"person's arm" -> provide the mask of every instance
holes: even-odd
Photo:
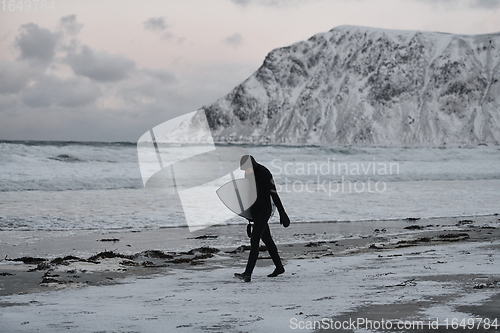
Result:
[[[270,182],[270,194],[273,201],[276,206],[280,216],[280,222],[284,227],[288,227],[290,224],[290,220],[284,209],[283,205],[279,196],[277,192],[275,184],[273,179],[271,175]]]

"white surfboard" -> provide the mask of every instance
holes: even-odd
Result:
[[[223,202],[226,207],[236,214],[251,220],[252,218],[250,208],[257,199],[257,195],[255,182],[245,178],[239,178],[241,179],[236,179],[229,182],[220,187],[216,192],[221,201]]]

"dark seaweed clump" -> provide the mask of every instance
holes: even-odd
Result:
[[[115,251],[104,251],[102,252],[101,252],[88,258],[88,261],[90,261],[94,262],[100,260],[98,259],[113,258],[122,258],[132,260],[133,258],[134,257],[130,255],[126,255],[114,252]]]

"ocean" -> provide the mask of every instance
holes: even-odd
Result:
[[[273,173],[280,196],[292,222],[334,222],[488,215],[500,213],[500,148],[484,146],[473,148],[409,148],[375,147],[259,146],[241,145]],[[186,226],[183,202],[176,196],[151,193],[144,189],[135,143],[15,141],[0,141],[0,230],[44,230],[139,230]],[[233,217],[219,224],[245,224],[244,218]],[[170,148],[181,151],[187,148],[178,143]],[[274,216],[270,222],[278,224],[278,217]]]

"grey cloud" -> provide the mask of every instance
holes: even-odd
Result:
[[[71,15],[60,20],[58,30],[60,36],[55,47],[57,54],[66,54],[63,58],[51,56],[51,64],[58,66],[63,61],[71,67],[75,74],[71,73],[69,78],[64,78],[53,75],[44,74],[46,66],[38,66],[29,61],[20,59],[12,62],[0,62],[0,91],[5,93],[0,95],[0,133],[7,139],[88,140],[134,141],[146,130],[173,116],[196,110],[204,104],[211,103],[228,92],[255,70],[254,65],[241,63],[233,64],[224,63],[218,66],[200,67],[183,76],[177,75],[172,71],[162,69],[138,68],[136,64],[125,56],[96,51],[87,46],[81,46],[77,37],[80,27],[75,16]],[[161,31],[156,31],[159,38],[170,31],[168,27]],[[172,36],[170,42],[181,42],[178,36]],[[69,47],[68,41],[75,40],[75,47]],[[34,25],[30,29],[37,29],[51,33]],[[22,34],[26,34],[29,29],[23,28]],[[56,36],[55,29],[51,36]]]
[[[64,80],[54,76],[46,75],[41,78],[31,87],[22,94],[22,101],[27,105],[34,108],[39,108],[48,107],[54,105],[69,108],[83,106],[94,102],[101,94],[100,89],[88,79],[82,78],[72,78]]]
[[[16,93],[20,91],[25,88],[30,79],[34,78],[41,74],[41,69],[35,66],[31,66],[28,62],[24,61],[0,61],[0,94]]]
[[[97,81],[107,82],[112,81],[119,81],[127,77],[127,76],[135,67],[135,62],[121,55],[115,54],[109,54],[105,52],[95,52],[89,47],[84,45],[79,53],[72,53],[68,54],[67,62],[71,67],[75,74],[85,76]]]
[[[7,129],[5,125],[2,124],[2,120],[1,117],[4,116],[4,117],[8,115],[15,116],[19,116],[18,112],[19,110],[19,99],[17,95],[9,94],[0,94],[0,133],[4,133],[6,129]]]
[[[37,24],[29,23],[21,26],[19,30],[19,34],[16,38],[15,44],[17,45],[21,52],[20,59],[32,60],[43,63],[49,63],[53,58],[55,54],[55,48],[60,37],[59,33],[53,33],[48,29],[39,27]]]
[[[62,85],[60,89],[59,94],[56,94],[57,98],[55,102],[59,105],[65,107],[75,107],[80,106],[87,105],[94,102],[97,98],[101,96],[101,91],[97,86],[86,80],[70,79],[68,80],[61,81]]]
[[[129,79],[121,83],[118,92],[118,96],[125,101],[127,105],[132,105],[145,107],[146,105],[150,106],[158,103],[163,104],[158,102],[163,100],[171,95],[170,90],[173,86],[168,84],[170,79],[174,81],[173,74],[159,70],[144,69],[135,72]]]
[[[59,46],[61,50],[65,52],[74,53],[78,48],[80,44],[78,37],[78,35],[84,24],[77,23],[76,15],[69,15],[62,17],[59,21],[59,29],[63,35],[62,40]]]
[[[144,28],[152,31],[159,32],[161,40],[176,41],[181,44],[184,38],[177,37],[170,31],[169,26],[166,22],[165,17],[153,17],[143,22]]]
[[[72,35],[76,35],[79,33],[83,26],[83,24],[79,24],[76,19],[76,15],[75,14],[62,17],[59,22],[60,22],[61,29],[65,34]]]
[[[173,83],[177,81],[177,79],[174,73],[170,71],[162,69],[150,69],[146,68],[141,70],[143,72],[148,75],[161,81],[164,83]]]
[[[160,31],[165,30],[168,26],[165,21],[165,17],[154,17],[147,20],[143,23],[145,28],[145,29],[149,30]]]
[[[226,38],[225,38],[223,42],[227,45],[229,45],[236,48],[237,47],[241,45],[243,41],[243,38],[241,34],[237,33],[236,33],[232,35]]]
[[[171,40],[174,36],[173,34],[167,31],[163,33],[161,39],[167,40]]]
[[[472,6],[475,7],[477,7],[489,9],[499,8],[500,6],[500,1],[498,0],[476,0],[472,2]]]
[[[251,0],[230,0],[234,3],[238,5],[240,5],[245,6],[249,4]]]
[[[440,4],[445,5],[449,8],[458,8],[462,6],[472,8],[476,8],[491,9],[500,8],[500,0],[409,0],[412,1],[417,1],[422,3],[426,3],[430,5],[435,5]]]
[[[230,91],[255,71],[255,64],[225,62],[220,64],[194,68],[191,75],[180,76],[168,71],[155,69],[139,69],[132,71],[128,77],[122,81],[110,84],[101,84],[84,77],[69,79],[62,79],[52,76],[41,76],[38,83],[28,88],[21,94],[8,94],[0,95],[0,131],[3,139],[62,140],[124,141],[134,142],[146,131],[170,118],[196,110],[202,106],[210,104]],[[106,104],[108,98],[115,103]],[[101,96],[103,103],[96,103]]]

